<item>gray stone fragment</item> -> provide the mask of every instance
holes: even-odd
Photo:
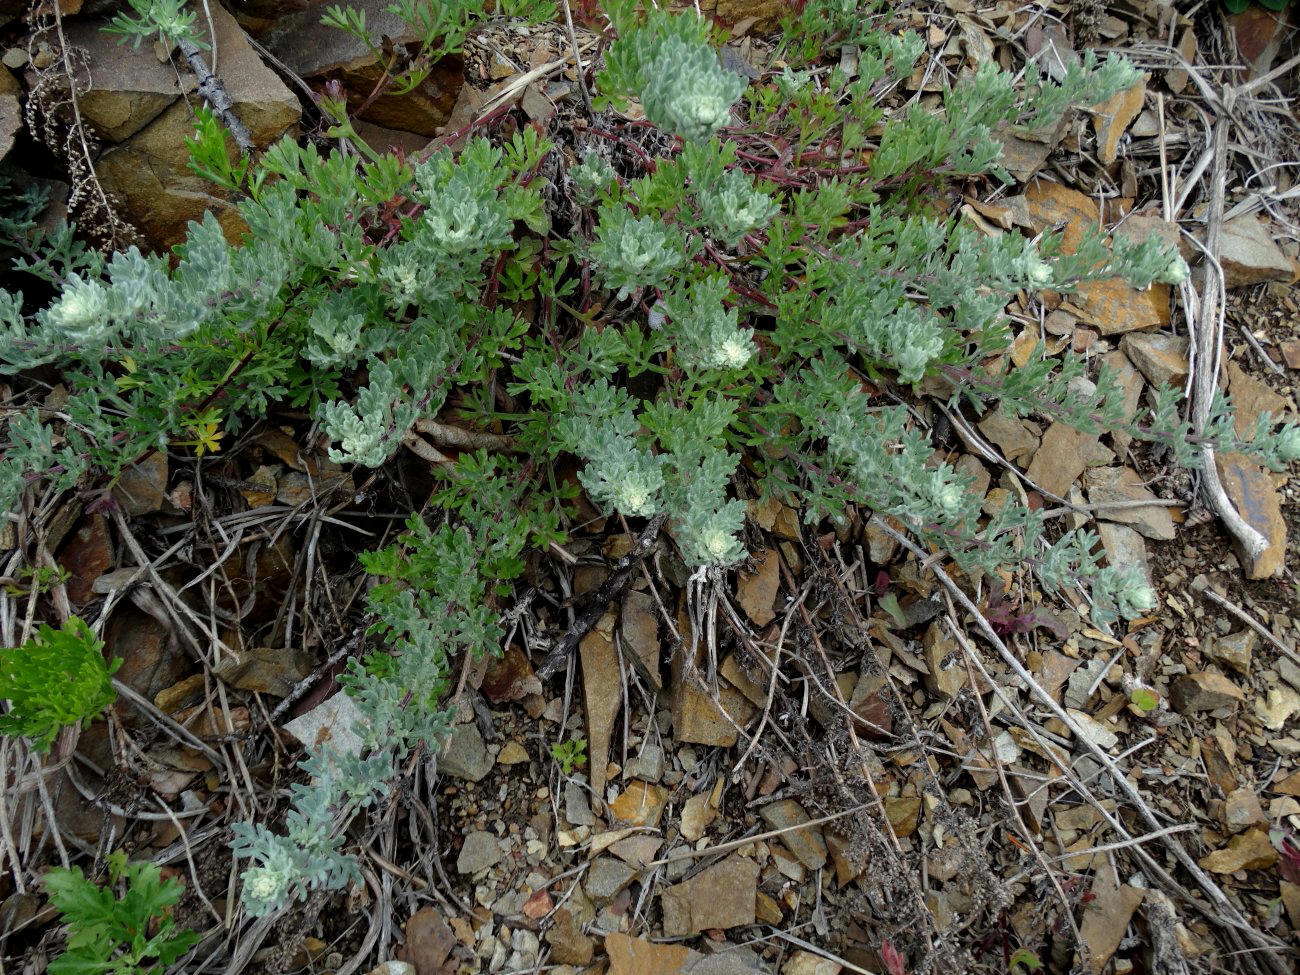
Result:
[[[565,808],[565,817],[572,826],[591,826],[595,824],[595,818],[590,808],[587,792],[583,784],[583,777],[577,776],[565,782],[564,790]]]
[[[439,770],[448,775],[473,782],[477,782],[484,778],[492,768],[494,764],[481,735],[473,722],[456,726],[438,762]]]
[[[613,897],[631,882],[636,873],[635,869],[619,860],[609,857],[599,857],[592,864],[588,871],[583,885],[588,897],[596,901],[607,900]]]
[[[467,835],[457,860],[457,871],[462,874],[474,874],[487,869],[499,862],[502,854],[499,839],[492,834],[478,829]]]
[[[654,783],[660,782],[665,770],[665,756],[662,748],[657,745],[647,744],[641,751],[639,755],[629,758],[623,774],[625,779],[640,779]]]

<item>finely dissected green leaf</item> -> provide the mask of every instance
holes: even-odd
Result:
[[[11,711],[0,716],[0,731],[27,738],[36,750],[46,752],[61,728],[93,719],[116,698],[110,677],[122,661],[106,662],[103,656],[103,643],[95,638],[86,624],[74,615],[58,631],[43,623],[34,637],[21,647],[0,650],[0,697],[11,701]]]

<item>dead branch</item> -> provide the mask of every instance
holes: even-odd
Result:
[[[199,82],[198,93],[209,105],[217,117],[229,131],[244,155],[254,152],[255,146],[251,133],[235,113],[233,102],[222,81],[207,64],[196,44],[187,38],[181,38],[178,46]]]
[[[610,575],[591,598],[588,606],[547,656],[536,672],[539,679],[546,680],[567,664],[568,659],[584,636],[589,632],[604,613],[610,602],[620,594],[629,582],[633,569],[650,551],[667,518],[666,514],[662,513],[654,517],[638,537],[632,549],[616,563]]]

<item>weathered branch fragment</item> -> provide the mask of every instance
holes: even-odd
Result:
[[[199,82],[198,93],[209,105],[217,117],[229,131],[244,155],[250,155],[255,147],[251,133],[235,113],[232,99],[221,80],[206,63],[199,48],[189,38],[181,38],[178,46]]]
[[[539,679],[545,680],[565,666],[569,657],[582,639],[594,626],[609,605],[627,586],[633,570],[650,551],[667,518],[666,512],[655,516],[638,537],[632,549],[616,563],[610,575],[594,593],[587,607],[548,655],[536,672]]]

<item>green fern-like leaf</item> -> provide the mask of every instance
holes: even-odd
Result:
[[[103,645],[82,620],[73,616],[58,630],[43,624],[35,637],[22,646],[0,650],[0,697],[11,701],[10,713],[0,716],[0,732],[27,738],[38,752],[46,752],[62,727],[88,721],[103,711],[115,698],[110,676],[122,662],[118,658],[107,664],[103,656]]]

